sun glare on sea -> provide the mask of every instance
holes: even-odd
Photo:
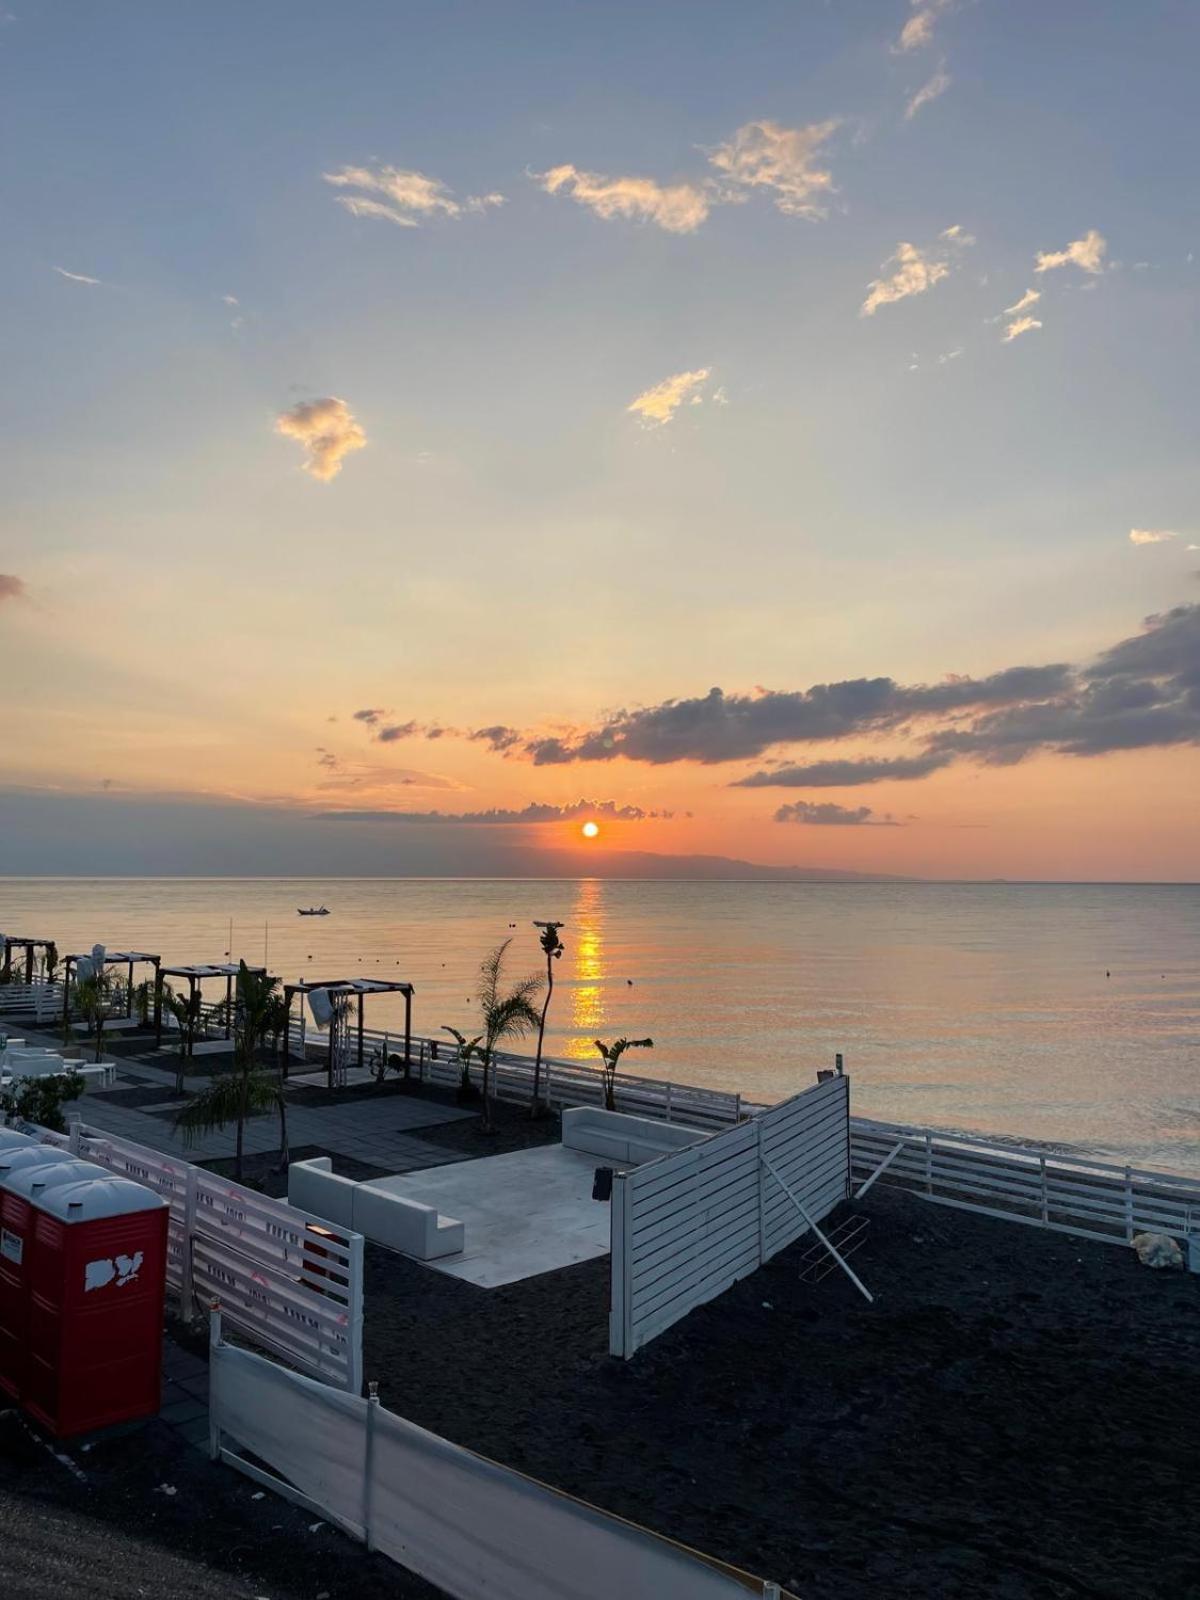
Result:
[[[589,839],[593,839],[597,837],[600,831],[597,823],[592,820],[588,820],[581,826],[581,832],[584,837]]]

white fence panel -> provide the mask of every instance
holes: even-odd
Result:
[[[878,1182],[903,1188],[935,1203],[1112,1243],[1126,1244],[1140,1231],[1162,1232],[1184,1238],[1200,1238],[1200,1183],[1176,1174],[1116,1165],[921,1128],[851,1118],[851,1139],[854,1181],[861,1187],[878,1171]]]
[[[363,1237],[186,1162],[96,1129],[73,1124],[72,1147],[83,1157],[156,1191],[169,1205],[167,1280],[188,1320],[219,1297],[229,1320],[244,1336],[322,1380],[358,1394],[362,1385]]]
[[[210,1412],[215,1454],[257,1481],[278,1489],[461,1600],[662,1600],[665,1595],[700,1600],[745,1600],[746,1595],[783,1595],[783,1591],[588,1505],[427,1432],[370,1401],[339,1394],[249,1353],[214,1343],[210,1361]],[[224,1434],[289,1480],[284,1485],[221,1444]]]
[[[753,1119],[615,1177],[612,1216],[610,1352],[627,1357],[699,1305],[715,1297],[806,1232],[810,1226],[779,1182],[781,1177],[812,1220],[819,1223],[847,1194],[849,1179],[849,1085],[840,1075],[799,1094]]]

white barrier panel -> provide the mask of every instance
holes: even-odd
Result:
[[[718,1295],[805,1233],[811,1220],[818,1223],[847,1195],[849,1179],[849,1085],[840,1075],[795,1096],[746,1123],[615,1177],[612,1202],[610,1353],[628,1357],[695,1307]]]
[[[337,1393],[246,1352],[215,1343],[210,1358],[210,1417],[219,1458],[285,1493],[289,1491],[220,1443],[223,1432],[289,1480],[300,1502],[460,1600],[662,1600],[736,1600],[784,1592],[463,1449],[382,1409],[377,1402]]]
[[[153,1149],[77,1124],[72,1146],[78,1154],[157,1192],[169,1205],[167,1280],[188,1319],[219,1297],[230,1323],[249,1339],[322,1380],[358,1394],[362,1386],[363,1236]]]
[[[995,1144],[979,1138],[854,1118],[851,1122],[853,1173],[858,1186],[874,1181],[903,1188],[940,1204],[1107,1242],[1127,1244],[1141,1231],[1200,1238],[1200,1183],[1182,1176],[1046,1152],[1030,1147]]]

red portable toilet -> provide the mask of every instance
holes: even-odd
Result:
[[[79,1164],[70,1152],[42,1144],[24,1136],[14,1135],[21,1143],[6,1142],[0,1149],[0,1393],[19,1399],[23,1387],[27,1350],[28,1288],[32,1210],[27,1197],[14,1194],[8,1187],[9,1180],[26,1170],[47,1171],[59,1166],[73,1171]]]
[[[169,1207],[163,1199],[130,1180],[106,1176],[44,1188],[34,1202],[31,1263],[28,1281],[28,1358],[21,1404],[59,1438],[158,1413],[160,1403],[163,1324]]]

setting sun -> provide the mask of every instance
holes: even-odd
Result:
[[[598,825],[594,820],[589,820],[584,823],[581,828],[581,833],[585,838],[592,839],[598,836],[600,830]]]

